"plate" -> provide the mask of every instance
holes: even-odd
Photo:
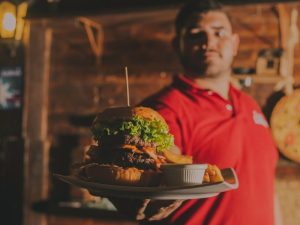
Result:
[[[212,197],[217,195],[222,192],[233,190],[238,188],[239,184],[238,179],[235,172],[232,168],[221,169],[221,172],[224,178],[223,182],[208,184],[204,184],[184,186],[170,186],[148,187],[123,186],[117,185],[113,185],[90,182],[86,181],[74,176],[68,176],[64,175],[54,174],[54,176],[62,181],[78,187],[87,189],[92,195],[100,196],[105,197],[120,197],[124,198],[147,199],[174,200],[175,199],[195,199]]]

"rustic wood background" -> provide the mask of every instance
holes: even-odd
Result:
[[[148,96],[169,84],[174,73],[180,72],[181,68],[173,51],[171,43],[174,33],[173,22],[177,11],[176,7],[154,11],[146,11],[118,14],[111,14],[88,17],[103,26],[104,36],[103,54],[98,65],[91,49],[84,28],[77,18],[52,18],[39,21],[32,21],[31,26],[43,26],[52,29],[52,40],[50,64],[48,119],[48,137],[51,144],[50,151],[50,173],[52,168],[57,172],[68,172],[68,168],[61,168],[57,165],[60,159],[55,158],[63,155],[58,152],[64,150],[64,137],[73,137],[76,143],[66,147],[65,151],[72,155],[67,159],[69,163],[81,160],[83,151],[90,142],[89,124],[93,115],[107,107],[114,106],[126,105],[126,89],[124,73],[124,67],[128,65],[131,99],[131,104],[135,105]],[[239,53],[234,63],[234,67],[255,68],[255,63],[258,51],[264,48],[280,48],[279,21],[273,4],[257,4],[244,6],[232,6],[228,9],[235,31],[240,34],[241,42]],[[299,166],[283,158],[279,166],[276,182],[276,190],[279,196],[283,216],[285,224],[296,225],[300,219],[300,198],[299,194],[300,184],[299,178],[300,174]],[[262,107],[265,107],[267,100],[274,92],[274,84],[255,84],[244,90],[252,95]],[[300,45],[298,44],[295,50],[295,59],[294,76],[296,83],[300,84]],[[75,220],[59,219],[59,217],[51,216],[48,221],[50,225],[65,224],[76,224]],[[300,11],[300,3],[285,3],[289,12],[294,6]],[[56,196],[55,187],[50,183],[50,192],[52,196]],[[72,190],[73,197],[80,197],[80,193]],[[98,222],[89,220],[87,224],[95,224]],[[79,225],[84,222],[77,220]],[[298,17],[298,25],[300,28],[300,21]]]

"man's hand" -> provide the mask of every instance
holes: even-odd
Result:
[[[136,220],[140,221],[144,220],[153,221],[158,221],[166,218],[177,209],[179,208],[184,201],[185,200],[149,200],[151,199],[140,200],[116,198],[109,198],[109,200],[113,203],[120,213],[121,213],[135,219]]]
[[[143,206],[140,208],[136,217],[137,220],[144,220],[155,221],[165,219],[177,209],[180,207],[184,200],[151,200],[147,199],[143,201]]]

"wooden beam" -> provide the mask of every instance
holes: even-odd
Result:
[[[59,1],[35,1],[30,5],[27,18],[36,18],[55,17],[78,16],[98,15],[105,14],[128,12],[144,10],[160,9],[173,7],[177,7],[181,5],[187,1],[183,0],[163,0],[165,1],[157,0],[105,0],[107,1],[91,0],[87,1],[85,0],[61,0]],[[242,0],[218,0],[222,3],[229,5],[243,5],[250,4],[273,3],[280,3],[296,2],[300,0]]]
[[[296,8],[289,11],[284,4],[278,4],[276,7],[279,16],[280,34],[281,46],[285,52],[281,58],[280,65],[280,72],[282,79],[275,87],[276,90],[284,90],[285,94],[291,94],[293,90],[294,80],[293,76],[294,72],[294,53],[295,47],[299,40],[299,33],[297,25],[298,12]]]
[[[24,164],[24,225],[42,225],[46,224],[46,217],[32,211],[32,204],[43,199],[47,198],[48,192],[48,184],[49,180],[48,171],[49,146],[48,133],[48,105],[50,65],[50,59],[52,39],[52,30],[40,24],[39,25],[28,27],[25,42],[26,50],[27,48],[25,65],[26,69],[25,76],[25,91],[23,123],[24,130],[23,131],[25,141]]]
[[[289,15],[286,8],[284,4],[277,4],[275,7],[276,11],[277,9],[279,20],[279,30],[280,46],[281,48],[286,49],[288,40],[289,28]]]
[[[96,58],[96,65],[98,65],[100,64],[100,60],[103,53],[104,33],[101,24],[94,21],[88,18],[84,17],[79,17],[78,19],[83,25],[87,35],[90,45],[92,51]]]

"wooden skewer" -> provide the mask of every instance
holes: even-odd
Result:
[[[130,104],[130,97],[128,96],[130,96],[129,92],[129,88],[128,75],[128,70],[126,65],[125,69],[126,81],[127,96],[127,105],[129,108]]]

